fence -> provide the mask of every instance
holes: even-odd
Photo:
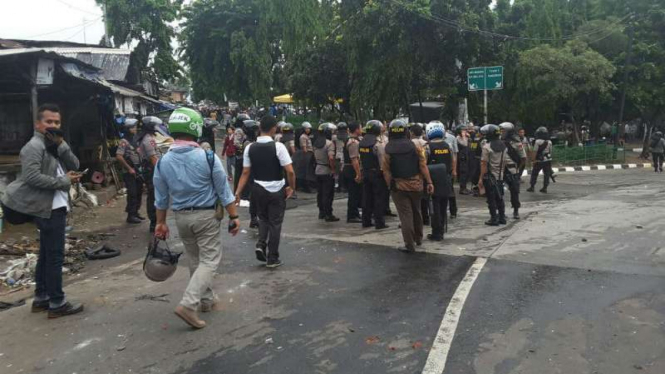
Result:
[[[601,144],[596,145],[590,145],[581,147],[577,146],[572,147],[568,147],[564,145],[557,145],[553,147],[553,162],[567,166],[575,166],[592,164],[615,163],[625,163],[626,157],[626,152],[624,148],[618,148],[613,145]]]

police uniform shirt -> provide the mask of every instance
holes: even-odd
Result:
[[[148,161],[154,156],[160,157],[161,155],[157,147],[157,145],[154,135],[148,134],[142,138],[139,150],[140,155],[144,160]]]
[[[458,155],[458,147],[457,138],[453,135],[447,132],[446,133],[445,141],[447,142],[450,147],[454,155]]]
[[[520,159],[526,159],[527,155],[525,150],[521,141],[517,141],[511,140],[509,145],[516,150],[518,155]],[[516,164],[511,157],[508,157],[507,166],[508,169],[511,173],[516,174],[518,173],[518,168],[519,164]]]
[[[349,140],[347,144],[347,150],[350,160],[357,159],[359,159],[360,155],[359,148],[359,140],[356,138],[349,138]]]
[[[509,157],[506,149],[502,152],[496,152],[492,150],[490,145],[488,142],[483,145],[482,150],[481,161],[487,162],[487,167],[488,173],[491,173],[497,180],[503,178],[503,171],[506,166]]]
[[[120,142],[116,151],[116,156],[118,155],[122,156],[129,161],[130,166],[134,167],[138,167],[140,164],[140,157],[138,152],[136,148],[126,139],[122,139]]]
[[[329,158],[335,158],[335,147],[334,143],[330,140],[326,140],[324,147],[315,149],[314,153],[316,160],[316,164],[315,175],[327,175],[332,174],[329,164]]]
[[[301,150],[305,152],[311,152],[313,151],[311,138],[305,133],[303,133],[300,137],[299,141]]]
[[[335,155],[335,159],[343,161],[343,150],[344,145],[343,141],[338,139],[337,135],[333,135],[333,140],[335,147],[336,154]]]
[[[552,145],[551,141],[547,140],[537,139],[535,142],[535,147],[534,151],[538,154],[538,151],[542,145],[546,142],[547,144],[544,149],[542,153],[542,154],[544,158],[542,161],[547,162],[552,160]],[[536,162],[538,162],[542,160],[536,160]]]
[[[419,137],[417,138],[413,138],[412,141],[416,146],[424,149],[427,145],[427,141],[421,138],[423,137]]]

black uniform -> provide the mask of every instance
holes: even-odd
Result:
[[[459,179],[460,189],[460,193],[466,193],[468,181],[470,176],[470,165],[472,160],[472,156],[470,147],[471,141],[469,138],[467,145],[463,145],[458,139],[457,174]]]
[[[441,176],[431,168],[430,173],[435,189],[435,193],[432,197],[432,216],[431,225],[432,229],[431,240],[442,240],[444,236],[444,228],[446,227],[447,217],[448,202],[452,187],[449,170],[452,170],[453,156],[452,150],[446,142],[441,140],[434,140],[429,143],[428,165],[446,165],[445,175]]]
[[[380,161],[378,156],[374,150],[377,140],[376,135],[368,134],[361,140],[359,145],[360,161],[362,166],[363,176],[363,193],[364,197],[362,206],[363,206],[362,218],[364,227],[370,227],[372,224],[372,215],[374,215],[374,224],[376,228],[381,228],[385,227],[386,198],[388,195],[388,190],[380,168]]]
[[[469,174],[471,178],[471,182],[473,186],[477,186],[479,181],[480,173],[480,166],[482,150],[481,141],[480,137],[477,135],[469,139]]]
[[[505,171],[504,181],[509,189],[511,198],[511,205],[514,211],[514,218],[519,218],[518,210],[522,206],[519,199],[520,189],[520,182],[521,178],[519,173],[521,165],[525,164],[526,156],[522,143],[518,140],[513,139],[511,140],[505,140],[504,143],[506,146],[509,162]]]
[[[504,178],[506,166],[507,153],[505,144],[500,140],[496,139],[486,143],[483,147],[483,160],[487,161],[487,172],[484,177],[483,182],[486,192],[488,207],[491,218],[486,224],[494,226],[506,223],[505,213],[504,190]]]

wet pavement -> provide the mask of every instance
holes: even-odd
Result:
[[[69,295],[86,302],[87,310],[81,315],[49,321],[41,314],[30,314],[28,305],[0,313],[0,373],[420,373],[433,359],[447,373],[479,374],[556,373],[664,373],[665,369],[665,269],[663,265],[663,176],[644,170],[562,173],[548,195],[523,193],[523,219],[495,229],[482,224],[488,216],[483,199],[459,196],[460,218],[451,222],[445,243],[424,243],[417,254],[407,255],[394,250],[401,243],[397,218],[388,219],[391,229],[379,232],[340,222],[331,224],[317,220],[314,196],[301,194],[287,212],[281,253],[285,265],[271,272],[254,259],[255,230],[246,229],[234,239],[224,238],[224,258],[214,285],[221,299],[216,311],[203,315],[209,327],[193,332],[172,314],[187,281],[186,259],[172,279],[162,283],[147,282],[140,269],[145,243],[131,247],[106,267],[93,267],[66,288]],[[429,353],[442,331],[453,334],[448,356]],[[472,280],[466,274],[479,257],[488,260]],[[336,215],[345,217],[344,199],[335,200]],[[465,303],[459,300],[461,286],[471,288]],[[171,244],[181,250],[176,237]]]

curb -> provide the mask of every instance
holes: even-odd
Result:
[[[554,167],[552,168],[555,173],[572,172],[588,171],[609,170],[615,170],[651,168],[653,164],[649,163],[641,163],[639,164],[622,164],[600,165],[586,166],[564,167]],[[525,170],[525,175],[530,175],[532,172]],[[539,174],[543,174],[542,170]]]

